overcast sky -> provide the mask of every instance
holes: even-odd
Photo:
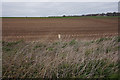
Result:
[[[3,2],[2,5],[2,16],[5,17],[26,17],[24,16],[33,17],[43,17],[52,16],[67,15],[80,15],[84,14],[97,13],[115,12],[118,12],[118,2]]]
[[[119,0],[2,0],[2,2],[119,2]]]

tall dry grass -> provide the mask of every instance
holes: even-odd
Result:
[[[94,40],[89,40],[85,41],[79,40],[70,40],[68,41],[60,40],[52,42],[38,41],[40,42],[27,42],[23,41],[11,42],[7,42],[3,41],[3,78],[118,78],[118,65],[119,67],[118,60],[118,50],[120,47],[120,38],[118,37],[109,37],[105,38],[102,38]]]

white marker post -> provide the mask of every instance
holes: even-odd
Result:
[[[59,40],[61,37],[61,35],[59,33],[58,36]]]

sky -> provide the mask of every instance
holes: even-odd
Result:
[[[30,17],[41,17],[54,16],[69,15],[75,15],[90,14],[100,13],[113,12],[118,12],[118,2],[2,2],[2,16],[5,17],[27,17],[25,16]]]
[[[118,2],[120,0],[2,0],[2,2]]]

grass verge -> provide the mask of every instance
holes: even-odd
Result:
[[[108,38],[102,38],[95,40],[90,40],[86,41],[76,40],[62,41],[46,42],[26,42],[22,41],[12,42],[7,42],[3,41],[2,48],[3,46],[3,78],[117,78],[119,77],[118,70],[119,65],[118,62],[118,51],[120,44],[119,37],[112,37]]]

